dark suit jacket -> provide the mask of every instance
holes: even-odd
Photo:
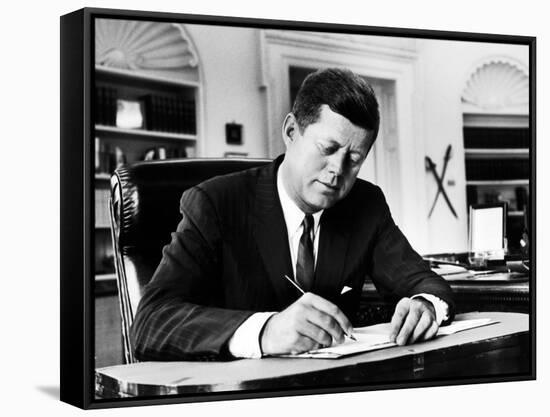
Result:
[[[132,328],[136,357],[141,360],[168,360],[220,358],[228,355],[227,343],[234,332],[252,313],[260,311],[281,311],[302,295],[283,276],[293,276],[287,233],[276,185],[276,173],[283,156],[265,166],[211,179],[186,191],[181,198],[182,219],[172,237],[171,243],[164,247],[162,260],[140,302]],[[322,214],[315,278],[312,291],[336,304],[352,319],[357,308],[363,282],[368,275],[380,291],[400,297],[421,293],[434,294],[453,306],[451,290],[444,280],[432,272],[412,248],[394,222],[381,190],[377,186],[358,179],[348,196]],[[342,296],[341,291],[345,285],[354,289]]]

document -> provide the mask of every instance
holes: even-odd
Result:
[[[285,357],[296,358],[335,359],[353,354],[360,353],[392,347],[398,344],[389,340],[390,323],[383,323],[377,325],[355,328],[353,334],[357,340],[355,341],[347,337],[343,343],[294,355],[280,355]],[[437,337],[453,334],[461,331],[497,323],[499,321],[488,318],[479,318],[481,319],[459,320],[455,321],[449,325],[440,327],[437,334]]]
[[[474,278],[473,272],[467,269],[462,266],[456,265],[443,264],[439,264],[432,267],[432,271],[443,277],[448,281],[455,280],[462,280]]]

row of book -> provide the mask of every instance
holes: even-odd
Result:
[[[118,92],[116,88],[104,86],[97,86],[95,89],[95,123],[97,124],[109,126],[115,126],[116,122],[117,104]]]
[[[132,113],[139,112],[140,114],[132,114],[129,118],[133,121],[140,121],[132,128],[139,128],[153,131],[186,134],[196,134],[196,105],[194,100],[172,95],[149,94],[139,97],[134,100],[122,99],[119,95],[119,91],[115,88],[107,86],[97,86],[95,90],[95,124],[110,126],[125,127],[129,117],[127,113],[131,111]],[[129,111],[129,103],[134,104]]]
[[[526,159],[466,159],[466,176],[468,180],[507,180],[528,179],[530,176],[530,171],[529,161]]]
[[[529,148],[530,140],[529,129],[525,128],[484,128],[464,127],[464,144],[465,148],[476,149],[508,149]]]
[[[127,160],[126,154],[122,148],[118,146],[113,146],[99,138],[95,138],[95,172],[98,174],[111,174],[114,170],[128,162],[135,162]],[[193,157],[195,156],[195,149],[193,145],[180,146],[161,146],[151,147],[145,150],[141,155],[137,155],[139,161],[171,159]]]
[[[196,134],[196,110],[195,101],[173,96],[164,96],[151,94],[143,97],[145,110],[145,118],[146,128],[149,130],[174,133],[192,134]]]

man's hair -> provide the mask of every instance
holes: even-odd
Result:
[[[378,133],[380,119],[377,99],[372,88],[366,80],[347,69],[330,68],[317,71],[308,75],[303,82],[297,94],[292,110],[301,132],[310,124],[314,123],[319,119],[321,105],[325,104],[329,106],[331,110],[346,118],[355,125],[373,132],[372,140],[374,141]]]

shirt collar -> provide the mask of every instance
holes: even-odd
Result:
[[[300,227],[304,219],[305,215],[288,194],[282,180],[281,165],[277,172],[277,188],[282,209],[289,237],[293,235]],[[320,222],[320,218],[324,210],[321,210],[312,214],[314,221],[314,235],[315,235]]]

